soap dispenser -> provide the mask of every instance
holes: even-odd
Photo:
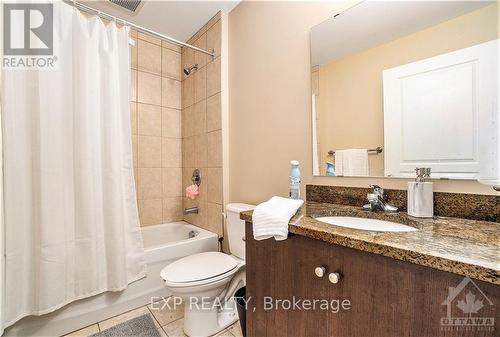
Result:
[[[408,182],[408,197],[407,201],[408,215],[415,217],[424,218],[433,217],[433,183],[425,180],[430,177],[431,172],[431,168],[416,168],[415,170],[417,176],[415,182]]]

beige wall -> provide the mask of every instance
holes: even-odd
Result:
[[[136,43],[131,49],[131,82],[130,103],[135,176],[139,213],[141,225],[148,225],[182,220],[182,177],[181,100],[181,51],[179,47],[144,34],[132,32],[132,36]]]
[[[387,188],[406,189],[406,179],[372,178],[350,178],[312,177],[311,122],[311,79],[309,37],[309,29],[349,5],[348,3],[332,2],[243,2],[229,14],[229,180],[229,202],[258,203],[274,195],[288,195],[289,160],[294,159],[300,160],[302,175],[302,193],[306,184],[314,184],[364,187],[373,182]],[[435,181],[435,191],[494,194],[493,188],[471,181]]]
[[[190,49],[183,49],[182,56],[183,68],[198,64],[198,70],[192,72],[189,76],[183,75],[183,106],[182,113],[183,135],[183,187],[191,184],[192,171],[196,168],[201,170],[202,180],[200,196],[194,200],[184,198],[184,207],[199,207],[199,213],[187,215],[183,218],[189,222],[221,235],[223,234],[222,202],[223,198],[222,140],[221,105],[221,19],[220,12],[198,31],[188,42],[203,49],[215,50],[216,55],[215,59]]]
[[[383,70],[478,44],[498,38],[498,5],[496,3],[409,35],[351,55],[319,67],[319,95],[317,100],[318,114],[322,118],[318,126],[318,136],[321,174],[325,171],[324,161],[333,160],[327,153],[329,149],[361,148],[375,148],[384,144],[383,124],[384,120],[383,110],[382,77]],[[384,153],[377,155],[370,155],[370,176],[384,176]]]

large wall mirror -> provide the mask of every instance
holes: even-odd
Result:
[[[499,12],[498,3],[479,1],[421,1],[387,2],[368,1],[360,3],[312,28],[311,33],[311,62],[313,141],[313,175],[332,176],[363,176],[414,177],[415,167],[431,167],[431,177],[445,179],[475,179],[494,185],[499,185],[499,109],[498,104]]]

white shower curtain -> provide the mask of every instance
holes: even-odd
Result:
[[[129,111],[129,45],[128,28],[118,28],[113,22],[106,25],[98,17],[86,18],[71,6],[54,1],[54,55],[58,56],[54,69],[24,70],[3,70],[2,101],[3,134],[5,235],[5,259],[3,292],[2,327],[11,325],[24,316],[45,314],[59,308],[72,301],[107,291],[122,291],[129,283],[145,276],[145,263],[136,202],[133,175],[131,133]]]

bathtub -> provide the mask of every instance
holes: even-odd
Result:
[[[184,222],[177,222],[150,226],[142,228],[147,266],[147,277],[130,284],[128,288],[121,292],[109,292],[74,302],[48,315],[26,317],[15,324],[5,332],[3,336],[60,336],[135,308],[150,303],[152,297],[170,295],[160,279],[160,272],[165,266],[182,257],[201,252],[218,250],[218,238],[216,234]]]

